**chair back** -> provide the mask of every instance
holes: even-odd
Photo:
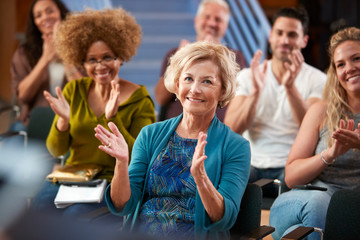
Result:
[[[261,213],[262,192],[261,187],[255,184],[248,183],[241,201],[240,210],[236,221],[234,225],[230,230],[231,238],[236,238],[243,235],[248,233],[255,229],[260,227]]]
[[[31,112],[28,126],[27,130],[28,136],[29,139],[41,141],[46,141],[49,132],[55,115],[53,111],[50,107],[35,107]]]
[[[325,230],[324,235],[324,239],[329,240],[347,239],[348,240],[355,239],[359,239],[360,233],[360,210],[359,206],[360,200],[360,191],[342,189],[334,193],[330,201],[327,213],[326,220]]]

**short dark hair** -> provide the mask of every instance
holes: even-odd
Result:
[[[277,19],[277,18],[282,17],[294,18],[300,21],[302,25],[304,35],[308,35],[309,17],[307,11],[303,8],[297,8],[293,7],[291,8],[283,8],[279,10],[279,11],[275,13],[272,19],[272,23],[274,24]]]

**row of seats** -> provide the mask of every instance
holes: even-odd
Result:
[[[332,196],[328,210],[324,235],[324,239],[356,239],[360,234],[360,211],[357,205],[360,201],[360,192],[349,190],[340,190]],[[263,179],[263,180],[248,184],[243,197],[240,208],[240,212],[234,225],[231,230],[232,239],[261,239],[275,230],[272,226],[260,226],[262,203],[262,188],[275,180]],[[45,107],[37,107],[32,111],[27,131],[28,145],[39,143],[45,148],[45,140],[50,129],[54,114],[51,108]],[[301,227],[283,237],[283,239],[300,239],[314,231],[321,231],[321,230],[309,227]],[[276,180],[275,184],[279,184]]]

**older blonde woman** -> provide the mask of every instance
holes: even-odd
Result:
[[[123,62],[128,61],[134,56],[141,41],[141,28],[132,16],[123,9],[119,9],[97,11],[91,10],[69,16],[61,25],[57,31],[56,44],[58,55],[65,62],[84,68],[88,76],[68,83],[63,90],[57,87],[57,97],[52,96],[46,90],[44,94],[56,114],[47,141],[47,147],[50,153],[56,157],[70,151],[70,155],[66,162],[67,165],[92,164],[100,165],[103,169],[97,177],[102,179],[106,179],[110,182],[113,176],[116,159],[97,149],[99,143],[93,134],[93,129],[99,124],[106,126],[109,121],[114,122],[125,139],[130,152],[138,134],[143,127],[155,121],[154,105],[145,87],[119,77],[119,71]],[[48,184],[35,200],[33,204],[41,208],[55,208],[53,201],[59,185]],[[73,214],[85,212],[101,204],[76,204],[65,209],[64,214],[69,213]]]
[[[249,143],[239,135],[233,132],[216,117],[215,112],[218,107],[225,106],[235,93],[236,87],[235,77],[239,69],[235,59],[235,55],[225,47],[218,44],[202,42],[198,42],[187,45],[177,52],[171,59],[165,75],[165,84],[168,90],[176,94],[184,109],[183,114],[177,117],[145,127],[140,133],[134,145],[130,164],[128,168],[129,156],[127,145],[122,135],[113,123],[109,123],[110,132],[100,125],[96,129],[96,137],[104,144],[98,147],[116,159],[115,173],[110,187],[106,190],[106,201],[113,214],[132,216],[132,224],[138,223],[141,230],[148,234],[163,235],[169,237],[179,234],[183,237],[190,238],[212,236],[223,238],[234,223],[238,213],[241,199],[248,180],[250,164],[250,154]],[[110,143],[112,148],[105,147]]]

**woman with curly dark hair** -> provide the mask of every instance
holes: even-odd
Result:
[[[12,80],[12,87],[13,93],[16,97],[16,101],[22,108],[18,124],[14,125],[12,130],[25,130],[31,110],[37,106],[49,106],[42,93],[45,89],[53,93],[56,86],[64,86],[67,81],[82,77],[82,75],[78,70],[71,65],[61,63],[57,56],[55,49],[54,35],[55,30],[62,20],[64,20],[69,11],[63,3],[59,0],[34,0],[31,6],[25,33],[25,42],[16,51],[13,57],[11,66]]]
[[[59,26],[56,36],[56,45],[57,53],[64,63],[84,68],[88,76],[69,82],[62,91],[60,87],[56,88],[57,97],[53,97],[48,91],[44,91],[44,96],[49,102],[51,107],[56,114],[48,136],[46,145],[50,153],[56,157],[71,151],[65,165],[79,166],[85,164],[95,164],[103,170],[95,177],[110,182],[113,176],[116,159],[106,154],[98,148],[99,142],[94,135],[94,128],[99,124],[105,127],[110,121],[115,123],[124,137],[128,145],[128,151],[131,152],[135,139],[143,127],[155,121],[154,104],[146,88],[119,77],[119,70],[123,62],[128,61],[136,54],[137,49],[141,42],[141,28],[132,16],[123,9],[119,8],[111,10],[89,10],[71,15]],[[43,189],[34,200],[34,206],[43,209],[55,209],[54,201],[59,185],[46,182]],[[75,204],[65,209],[63,214],[80,215],[105,205],[105,203],[97,204]],[[107,143],[107,147],[111,149],[111,145]]]

